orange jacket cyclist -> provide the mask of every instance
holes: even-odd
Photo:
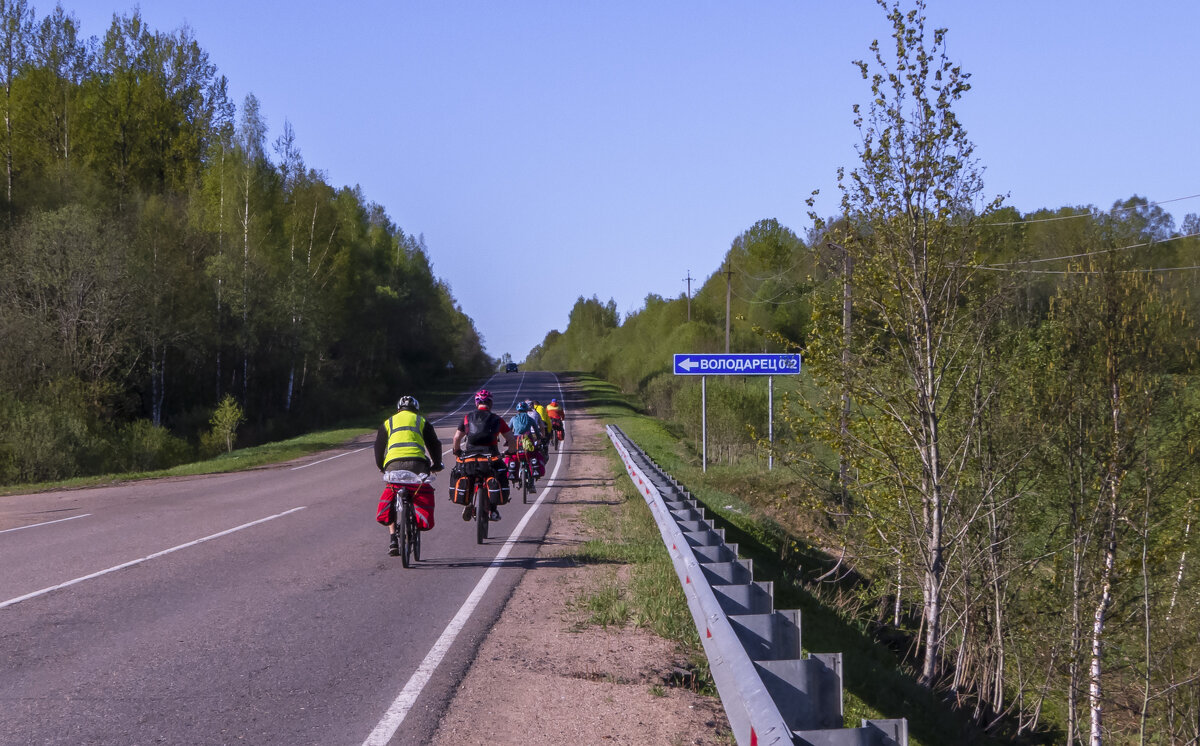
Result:
[[[549,404],[546,405],[546,413],[554,430],[562,430],[565,419],[565,413],[562,407],[556,399],[552,398]]]

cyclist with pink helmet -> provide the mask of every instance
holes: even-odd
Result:
[[[505,452],[510,454],[516,451],[516,441],[508,424],[504,419],[491,411],[492,396],[488,390],[482,389],[475,394],[476,410],[464,416],[453,435],[452,452],[456,457],[469,456],[488,456],[499,462],[500,453],[498,445],[499,439],[503,437],[505,444]],[[501,461],[495,471],[506,500],[509,493],[509,484],[507,470]],[[463,512],[463,520],[470,521],[474,515],[474,505],[467,505]],[[495,521],[500,520],[499,512],[493,506],[489,520]]]

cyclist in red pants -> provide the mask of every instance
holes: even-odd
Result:
[[[441,443],[437,437],[433,427],[419,412],[419,403],[415,397],[406,395],[400,398],[397,404],[397,413],[384,422],[378,429],[374,447],[376,465],[383,472],[404,470],[419,475],[440,472],[443,468]],[[396,557],[399,553],[398,538],[394,519],[388,526],[390,535],[389,554]],[[391,493],[385,490],[384,499],[388,499]]]

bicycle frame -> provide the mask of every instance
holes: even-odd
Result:
[[[524,449],[521,439],[518,439],[518,447],[515,454],[518,466],[517,477],[522,493],[523,502],[528,503],[529,494],[535,490],[535,474],[532,462],[532,455],[536,452]]]

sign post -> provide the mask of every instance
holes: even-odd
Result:
[[[702,386],[702,472],[706,473],[707,467],[706,447],[707,441],[706,401],[706,376],[701,376]]]
[[[778,375],[798,375],[801,368],[801,356],[797,353],[710,354],[706,353],[687,354],[676,353],[674,357],[674,375],[699,375],[702,381],[702,471],[707,472],[707,427],[706,404],[706,379],[708,375],[764,375],[768,377],[768,435],[771,446],[768,456],[769,469],[773,468],[773,376]]]

